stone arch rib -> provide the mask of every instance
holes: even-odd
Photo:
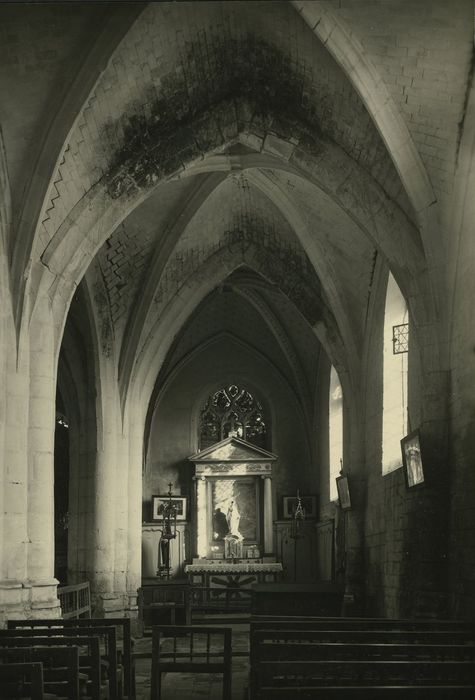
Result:
[[[348,31],[341,20],[320,0],[291,0],[295,8],[345,72],[367,108],[385,144],[417,213],[419,214],[433,204],[436,199],[428,174],[406,126],[395,104],[376,69],[353,34]]]

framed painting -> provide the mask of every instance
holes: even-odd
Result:
[[[154,495],[152,498],[152,521],[157,522],[161,522],[163,519],[163,511],[164,507],[169,501],[169,495]],[[186,521],[188,516],[187,510],[188,508],[188,501],[187,497],[177,496],[172,496],[172,502],[176,509],[176,521]]]
[[[404,437],[401,441],[401,446],[403,465],[407,488],[423,485],[425,479],[422,461],[419,430],[416,430]]]
[[[314,519],[317,518],[317,496],[313,495],[305,495],[300,497],[301,504],[306,518],[310,518]],[[297,496],[283,496],[283,519],[293,519],[295,511],[297,507],[298,500]]]
[[[336,478],[336,482],[340,505],[343,510],[348,510],[352,508],[351,498],[350,493],[348,476],[343,475]]]

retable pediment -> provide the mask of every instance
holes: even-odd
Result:
[[[233,462],[268,462],[277,460],[277,456],[269,452],[238,438],[231,437],[213,445],[210,447],[187,458],[194,463]]]

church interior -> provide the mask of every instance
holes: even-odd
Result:
[[[338,616],[472,622],[475,617],[475,167],[474,10],[473,0],[272,0],[200,1],[192,2],[0,2],[0,622],[60,618],[65,610],[60,591],[87,583],[93,618],[142,621],[147,592],[162,591],[161,606],[173,590],[192,589],[191,601],[234,601],[237,610],[269,602],[274,592],[292,591],[288,615],[322,614],[315,600],[338,593]],[[255,693],[256,699],[292,696]]]

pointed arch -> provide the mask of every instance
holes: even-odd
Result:
[[[317,0],[291,0],[294,6],[314,33],[324,45],[344,71],[364,103],[384,142],[403,183],[423,227],[426,223],[424,213],[435,203],[436,199],[429,177],[407,127],[383,80],[355,36],[327,4]]]
[[[388,200],[381,187],[337,146],[326,141],[319,141],[316,155],[300,142],[299,129],[295,126],[295,132],[280,142],[287,145],[285,157],[275,155],[275,151],[259,133],[254,136],[263,142],[262,154],[238,156],[218,156],[211,154],[190,160],[173,173],[168,173],[164,177],[181,177],[202,172],[229,172],[234,169],[273,168],[288,170],[314,182],[316,186],[328,193],[384,252],[387,258],[395,263],[402,262],[402,252],[411,266],[420,269],[423,262],[417,231],[395,204]],[[48,244],[30,280],[27,300],[30,299],[28,316],[32,311],[35,298],[40,295],[42,285],[49,296],[61,296],[66,304],[73,288],[80,280],[98,249],[117,226],[159,186],[160,182],[145,188],[132,187],[126,195],[115,199],[111,197],[104,180],[100,180],[74,207]],[[236,122],[234,139],[240,132],[240,126]]]
[[[23,311],[24,295],[27,288],[24,276],[25,270],[29,264],[41,224],[47,216],[45,209],[48,205],[48,194],[52,188],[61,184],[61,177],[58,169],[66,151],[72,134],[83,114],[83,110],[120,42],[130,27],[145,7],[145,3],[119,3],[115,6],[107,8],[101,19],[101,25],[91,43],[83,52],[83,59],[77,74],[72,81],[67,93],[53,111],[53,117],[43,138],[42,145],[22,199],[18,227],[12,249],[12,275],[15,299],[15,318],[18,329]]]
[[[151,324],[147,333],[142,335],[133,366],[133,372],[129,378],[121,378],[125,382],[121,394],[126,400],[132,385],[136,385],[140,393],[144,392],[143,399],[147,404],[160,368],[173,339],[202,299],[242,264],[262,275],[258,256],[253,243],[242,256],[237,256],[225,248],[211,256],[199,267],[165,305],[157,319]],[[316,326],[314,330],[318,335],[323,325],[327,331],[327,335],[319,341],[326,345],[328,342],[337,344],[342,342],[332,315],[321,299],[321,313],[325,318],[325,322]]]

